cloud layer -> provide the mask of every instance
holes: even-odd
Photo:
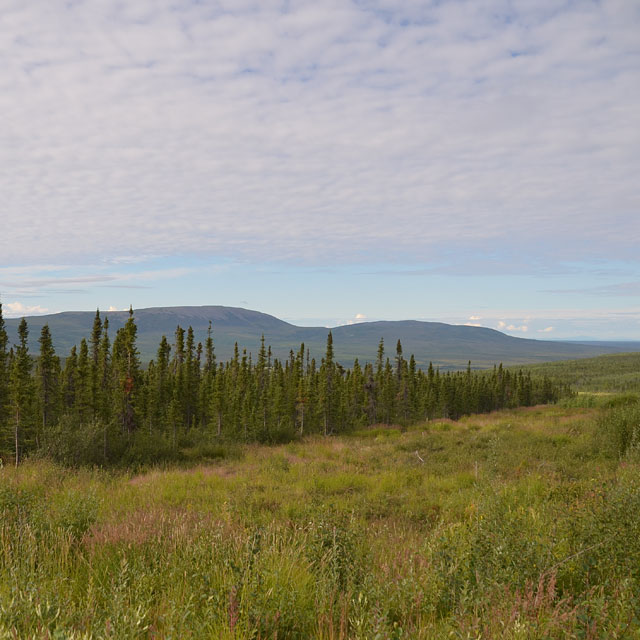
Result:
[[[236,0],[200,3],[183,0],[92,1],[10,0],[4,3],[0,42],[4,63],[0,73],[0,192],[2,196],[2,259],[4,263],[64,262],[147,255],[195,254],[316,264],[378,259],[423,263],[451,252],[517,253],[521,260],[589,260],[611,256],[634,261],[640,233],[637,180],[640,154],[640,6],[625,0],[559,3],[551,0],[414,2],[409,0],[315,1]]]

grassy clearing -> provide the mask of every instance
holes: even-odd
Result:
[[[640,638],[640,457],[638,453],[640,410],[629,402],[609,408],[555,406],[529,408],[424,424],[408,430],[377,428],[338,438],[316,437],[277,447],[247,446],[233,459],[187,469],[151,469],[137,474],[66,470],[43,460],[0,471],[0,638],[386,638]]]

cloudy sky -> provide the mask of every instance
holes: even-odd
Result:
[[[542,338],[579,337],[640,339],[640,2],[625,0],[0,0],[0,295],[5,316],[63,311],[174,305],[224,304],[261,310],[298,323],[330,325],[373,319],[426,319],[490,326],[515,335]]]

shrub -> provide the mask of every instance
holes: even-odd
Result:
[[[81,424],[71,418],[62,420],[43,435],[43,442],[42,453],[49,456],[54,460],[67,466],[98,466],[114,464],[120,460],[127,446],[127,438],[116,424],[96,421]]]
[[[97,518],[99,502],[93,492],[80,490],[68,490],[56,497],[53,515],[53,519],[52,526],[59,527],[71,535],[73,539],[78,540],[86,533]]]
[[[640,443],[640,403],[637,399],[633,402],[623,402],[614,404],[613,408],[606,412],[599,421],[596,436],[596,443],[602,451],[612,457],[618,458],[623,457],[632,445]]]

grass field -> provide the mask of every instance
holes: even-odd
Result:
[[[635,436],[640,432],[640,409],[628,396],[605,407],[537,407],[419,425],[406,431],[381,426],[339,438],[314,438],[281,446],[228,449],[228,458],[191,468],[140,470],[134,473],[63,469],[43,460],[0,470],[0,638],[397,638],[640,638],[640,457]]]

